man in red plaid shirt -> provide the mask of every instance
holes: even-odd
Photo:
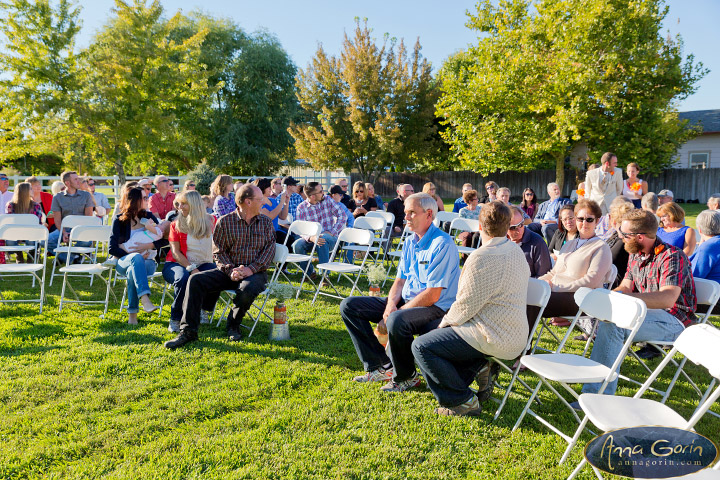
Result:
[[[697,306],[694,281],[689,260],[682,250],[661,241],[656,235],[658,224],[655,215],[645,210],[634,210],[626,214],[618,231],[623,238],[624,247],[630,256],[624,279],[615,290],[643,300],[647,307],[647,314],[634,339],[638,341],[674,341],[686,327],[696,320],[694,312]],[[612,323],[600,322],[593,348],[591,359],[609,367],[614,363],[630,331],[619,327]],[[583,387],[583,393],[597,393],[601,383],[587,384]],[[617,379],[607,385],[603,393],[611,395],[615,393],[617,385]]]

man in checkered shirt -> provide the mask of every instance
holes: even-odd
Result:
[[[661,241],[656,235],[658,223],[654,213],[643,210],[633,210],[626,214],[618,231],[624,242],[624,247],[630,256],[624,279],[615,290],[643,300],[647,307],[647,314],[634,339],[638,341],[674,341],[684,329],[696,320],[695,311],[697,306],[694,283],[689,260],[682,250]],[[630,331],[619,327],[612,323],[600,322],[593,348],[591,359],[610,367],[619,353]],[[601,383],[587,384],[583,387],[583,393],[597,393]],[[616,393],[617,379],[607,385],[604,393],[610,395]]]
[[[298,254],[306,254],[312,250],[313,242],[317,245],[316,250],[320,264],[329,262],[329,256],[337,241],[337,237],[347,223],[347,215],[343,209],[328,196],[324,194],[322,185],[317,182],[308,182],[306,189],[307,199],[297,207],[297,220],[316,222],[322,225],[322,235],[301,238],[294,242],[293,251]],[[313,275],[313,268],[311,264],[307,274]],[[306,264],[300,264],[302,269],[306,269]]]

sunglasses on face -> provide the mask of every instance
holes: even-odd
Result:
[[[188,183],[188,187],[193,187],[197,186],[193,183],[189,184]]]
[[[0,181],[8,181],[10,180],[6,177],[0,177]]]
[[[518,224],[508,226],[510,231],[515,231],[522,227],[524,223],[525,222],[521,220]]]
[[[575,217],[576,221],[578,222],[582,222],[591,223],[595,222],[596,218],[594,217]]]
[[[95,183],[88,183],[88,186],[95,186]]]
[[[534,194],[530,192],[528,192],[524,194],[526,195],[524,196],[533,196]]]
[[[495,187],[491,186],[487,187],[486,186],[486,190],[495,190]]]

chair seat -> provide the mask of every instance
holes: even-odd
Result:
[[[566,383],[592,383],[604,381],[608,373],[609,368],[587,358],[571,354],[561,354],[544,354],[526,355],[521,358],[521,363],[529,369],[550,380]],[[612,380],[616,379],[617,375],[616,373],[612,375]]]
[[[369,250],[371,252],[375,252],[379,251],[379,247],[371,247],[360,245],[348,245],[344,247],[344,249],[349,250],[356,251],[360,251],[364,252]]]
[[[649,425],[660,425],[668,427],[685,428],[687,421],[668,406],[649,399],[595,394],[581,394],[579,400],[580,405],[592,423],[604,431],[608,431],[622,428]]]
[[[70,253],[89,254],[95,252],[95,247],[80,247],[74,246],[72,247],[63,246],[55,248],[56,255],[59,253]]]
[[[361,270],[361,266],[340,262],[331,262],[327,263],[317,264],[317,269],[326,270],[338,273],[347,273],[356,272]]]
[[[29,245],[18,245],[16,246],[4,246],[0,247],[0,252],[24,252],[31,251],[35,249],[35,246]]]
[[[162,273],[161,271],[157,271],[148,276],[148,279],[155,279],[159,277],[162,277]],[[118,272],[117,277],[117,279],[122,280],[127,280],[127,277],[119,274]]]
[[[462,246],[458,246],[457,248],[459,252],[465,254],[469,254],[478,249],[475,248]]]
[[[0,264],[0,273],[29,273],[38,271],[43,269],[43,264]]]
[[[59,269],[59,273],[71,273],[94,274],[99,274],[107,270],[110,268],[101,264],[74,264],[72,265],[64,266]]]
[[[390,256],[396,258],[401,258],[402,256],[402,251],[392,251],[387,253],[387,256]]]
[[[286,261],[288,263],[297,263],[302,262],[309,261],[313,258],[309,255],[300,254],[290,253],[292,254],[288,254]]]

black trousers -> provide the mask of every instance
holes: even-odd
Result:
[[[232,281],[228,275],[216,268],[212,270],[201,272],[191,276],[187,284],[180,329],[186,331],[197,332],[200,324],[200,312],[202,305],[216,302],[222,291],[229,290],[234,290],[236,294],[233,301],[233,307],[227,319],[227,329],[237,329],[240,325],[244,316],[257,296],[264,290],[267,280],[266,272],[259,272],[240,281]]]

